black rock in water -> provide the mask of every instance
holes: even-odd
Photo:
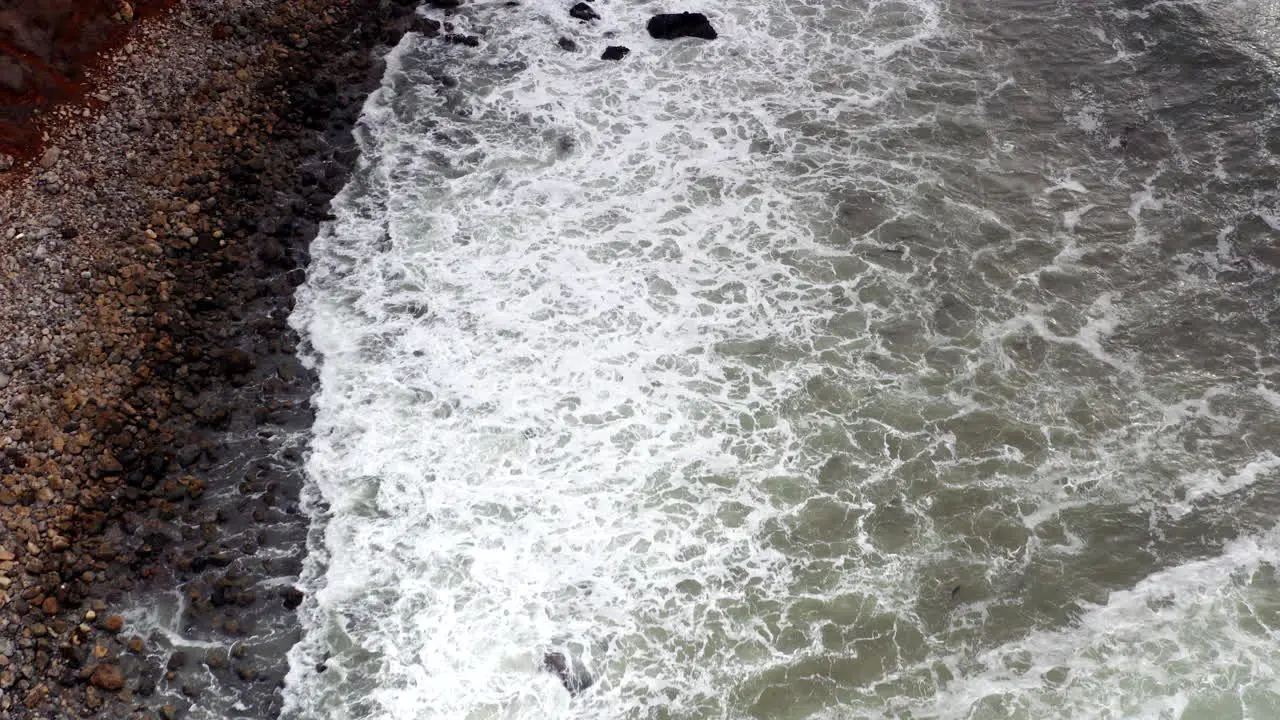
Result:
[[[676,14],[659,14],[650,19],[647,26],[649,34],[656,39],[676,39],[682,37],[693,37],[711,40],[717,39],[718,34],[704,14],[683,12]]]
[[[428,0],[426,4],[431,7],[442,9],[453,9],[458,7],[462,4],[462,0]]]
[[[620,60],[630,53],[629,47],[621,46],[608,46],[601,55],[601,59],[606,60]]]
[[[569,38],[565,37],[561,37],[558,41],[558,46],[562,49],[569,52],[576,52],[578,48],[576,42]]]
[[[579,2],[570,9],[570,15],[575,18],[585,22],[599,19],[600,17],[591,6],[584,2]]]
[[[461,45],[469,47],[478,47],[480,43],[478,36],[449,33],[442,38],[446,43]]]
[[[426,37],[433,38],[440,34],[441,27],[441,23],[436,20],[415,15],[410,22],[409,29],[410,31],[419,33]]]
[[[588,671],[568,658],[562,652],[549,652],[544,655],[542,662],[542,669],[556,674],[562,684],[571,695],[576,695],[594,684],[594,679]]]

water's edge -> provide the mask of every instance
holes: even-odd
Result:
[[[196,304],[203,314],[190,316],[188,357],[211,359],[209,375],[216,378],[200,395],[186,399],[199,424],[177,433],[168,452],[147,461],[165,468],[165,478],[182,492],[192,474],[204,481],[199,503],[189,512],[160,525],[143,519],[124,529],[135,537],[141,559],[162,570],[131,595],[134,610],[126,615],[131,632],[148,636],[144,654],[120,658],[123,671],[139,677],[135,706],[168,709],[191,718],[271,718],[279,715],[287,649],[300,637],[295,609],[301,597],[292,584],[301,566],[308,519],[297,507],[304,480],[302,462],[313,417],[309,404],[317,379],[295,359],[298,337],[287,325],[295,288],[304,281],[310,243],[329,214],[329,201],[345,184],[358,154],[351,134],[366,98],[382,79],[385,52],[415,27],[415,3],[398,0],[356,0],[333,11],[332,20],[316,32],[298,35],[299,27],[273,27],[274,39],[289,49],[280,71],[257,90],[265,97],[281,97],[271,143],[228,161],[217,201],[248,249],[233,262],[214,263],[195,256],[183,267],[189,287],[199,288],[202,277],[219,279],[217,291]]]

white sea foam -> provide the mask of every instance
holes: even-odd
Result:
[[[945,182],[973,165],[964,142],[987,146],[980,102],[1014,87],[1000,71],[972,70],[940,7],[929,2],[844,5],[718,2],[704,7],[723,36],[716,43],[650,41],[641,28],[654,7],[603,5],[599,29],[569,19],[560,3],[541,0],[512,9],[476,6],[453,21],[490,29],[481,52],[406,39],[391,57],[384,85],[365,107],[361,166],[316,245],[294,321],[314,350],[322,384],[309,471],[315,524],[305,584],[304,640],[292,653],[285,714],[294,718],[703,718],[845,716],[896,708],[945,717],[1019,717],[1157,716],[1204,700],[1193,669],[1157,670],[1164,657],[1231,655],[1268,703],[1260,668],[1276,659],[1245,627],[1240,601],[1263,607],[1274,534],[1238,541],[1219,557],[1149,574],[1117,564],[1136,586],[1045,629],[1007,609],[1032,598],[1019,579],[1050,562],[1076,572],[1098,548],[1089,513],[1119,508],[1165,519],[1270,481],[1277,459],[1256,453],[1229,471],[1176,445],[1218,412],[1213,395],[1182,378],[1153,377],[1125,336],[1151,311],[1152,293],[1123,294],[1086,256],[1102,241],[1138,255],[1156,233],[1145,224],[1169,208],[1158,172],[1117,190],[1103,173],[1052,171],[1036,185],[1011,145],[995,140],[984,167],[1014,166],[1007,194],[1025,191],[1057,236],[1021,238],[1010,220],[1026,210]],[[599,681],[576,699],[536,666],[547,648],[568,649]],[[1064,115],[1085,133],[1102,133],[1103,107],[1086,95]],[[633,51],[623,64],[596,60],[606,28]],[[1085,237],[1096,215],[1131,232],[1118,240]],[[588,51],[570,55],[554,46],[557,34],[573,35]],[[1252,385],[1222,390],[1226,401],[1262,393]],[[1173,611],[1150,610],[1170,587]],[[1066,682],[1041,678],[1061,664]]]

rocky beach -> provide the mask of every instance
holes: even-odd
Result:
[[[297,638],[295,610],[302,597],[290,584],[300,565],[308,522],[297,506],[313,376],[293,357],[297,338],[286,322],[295,287],[304,281],[308,246],[356,157],[350,133],[365,97],[381,76],[381,56],[408,30],[434,35],[440,24],[415,15],[415,3],[401,0],[192,0],[178,3],[110,3],[78,15],[42,16],[19,5],[0,9],[9,48],[4,143],[7,171],[0,175],[0,520],[0,717],[182,717],[196,703],[205,717],[268,717],[278,714],[286,651]],[[69,54],[12,47],[34,33],[55,42],[68,23],[100,38]]]

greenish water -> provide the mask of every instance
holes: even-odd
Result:
[[[1277,114],[1266,38],[1213,3],[721,3],[706,7],[722,35],[715,43],[656,43],[638,34],[652,8],[603,6],[600,25],[579,26],[555,3],[466,8],[455,21],[490,28],[479,51],[409,39],[396,50],[383,88],[366,106],[362,167],[319,242],[294,320],[312,345],[322,378],[310,471],[316,519],[307,574],[306,639],[292,652],[286,715],[292,718],[1280,718],[1280,594],[1274,566],[1280,550],[1280,393],[1277,389]],[[567,652],[596,683],[575,698],[537,664],[547,650]],[[558,50],[561,32],[593,49],[610,27],[634,50],[622,64]]]

